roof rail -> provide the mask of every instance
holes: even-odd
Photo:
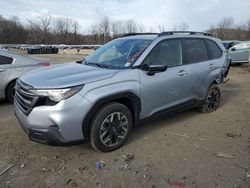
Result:
[[[159,35],[159,33],[153,33],[147,32],[149,33],[145,32],[147,33],[129,33],[119,36],[121,37],[125,37],[139,35]]]
[[[203,32],[189,31],[165,31],[167,32],[163,32],[159,34],[158,33],[158,37],[168,35],[182,34],[191,35],[201,35],[208,36],[212,36],[211,34]]]

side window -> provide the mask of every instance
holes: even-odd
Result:
[[[0,55],[0,65],[9,64],[11,64],[13,60],[13,58],[8,57]]]
[[[221,57],[222,55],[222,51],[215,42],[214,42],[210,40],[206,40],[207,48],[208,46],[209,55],[209,59],[217,59]]]
[[[180,40],[166,40],[159,42],[150,53],[150,55],[149,57],[145,59],[145,63],[153,65],[167,65],[168,67],[172,67],[180,65],[182,65],[182,57],[181,44]],[[150,60],[149,62],[149,58],[150,56]]]
[[[183,46],[182,44],[184,54],[183,59],[183,63],[186,64],[196,63],[206,61],[208,60],[208,54],[206,45],[203,39],[183,39]]]

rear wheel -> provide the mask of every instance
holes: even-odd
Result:
[[[211,85],[208,90],[207,93],[205,102],[201,108],[200,107],[200,111],[205,113],[205,112],[207,113],[215,111],[219,106],[220,102],[221,94],[219,87],[216,85]]]
[[[6,97],[9,102],[13,103],[14,102],[15,90],[15,86],[16,82],[14,81],[12,82],[8,85],[8,86],[6,90]]]
[[[91,145],[95,150],[105,152],[109,152],[119,148],[120,147],[125,143],[131,130],[132,126],[132,116],[130,111],[127,107],[122,104],[118,103],[109,103],[111,104],[104,105],[97,113],[91,124],[90,137],[90,141]]]

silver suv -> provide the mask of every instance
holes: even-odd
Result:
[[[126,141],[134,125],[144,120],[191,108],[198,108],[203,112],[212,112],[218,108],[221,96],[218,84],[222,83],[229,69],[230,58],[221,41],[205,33],[191,32],[166,32],[158,34],[130,34],[111,41],[80,62],[73,62],[50,67],[45,70],[37,70],[23,76],[16,83],[15,112],[18,119],[31,140],[48,144],[68,144],[85,141],[89,141],[93,148],[99,151],[108,152],[121,147]]]

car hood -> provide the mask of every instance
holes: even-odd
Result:
[[[89,66],[72,62],[73,63],[68,63],[57,65],[52,66],[45,68],[35,70],[31,72],[27,73],[21,77],[20,76],[20,80],[29,85],[37,89],[65,88],[97,81],[107,79],[112,77],[119,71],[117,70],[111,69],[107,69],[91,66]]]

